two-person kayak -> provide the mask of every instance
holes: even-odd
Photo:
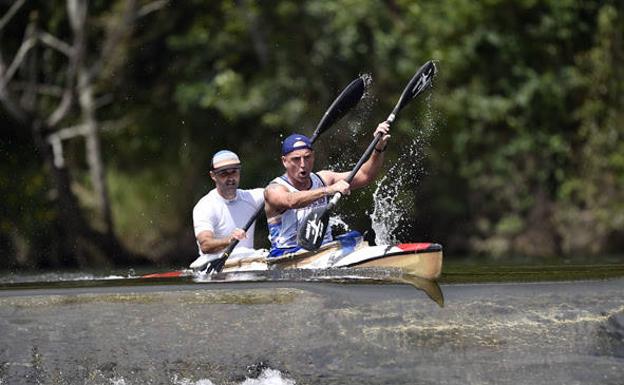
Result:
[[[356,237],[339,237],[334,241],[323,245],[320,249],[313,251],[300,250],[293,253],[287,253],[278,257],[269,257],[269,252],[265,250],[242,249],[232,254],[225,263],[223,272],[253,271],[275,269],[313,269],[375,267],[400,269],[403,273],[431,280],[436,280],[441,276],[443,255],[442,246],[436,243],[401,243],[393,245],[381,245],[371,246],[360,236]],[[142,278],[152,278],[175,277],[200,273],[207,266],[209,259],[201,257],[191,264],[190,268],[173,272],[149,274]]]

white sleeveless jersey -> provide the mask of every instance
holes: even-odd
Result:
[[[305,207],[297,209],[289,209],[278,215],[268,219],[272,223],[268,223],[269,237],[272,249],[283,249],[297,246],[297,237],[298,231],[304,219],[313,209],[326,206],[329,202],[328,197],[322,197]],[[287,175],[283,175],[274,179],[271,184],[275,183],[284,186],[291,192],[299,192],[289,181]],[[325,186],[325,184],[321,177],[315,173],[311,173],[310,176],[312,183],[310,190],[321,188]],[[323,240],[323,243],[329,242],[333,240],[331,231],[327,231]]]

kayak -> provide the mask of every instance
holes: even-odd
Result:
[[[400,269],[403,273],[431,280],[436,280],[441,276],[443,254],[441,245],[436,243],[401,243],[394,245],[381,245],[371,246],[359,236],[355,238],[339,238],[322,246],[318,250],[312,251],[301,250],[293,253],[289,253],[276,257],[269,257],[267,250],[246,250],[239,255],[235,251],[226,262],[222,272],[255,271],[277,269],[317,269],[340,268],[391,268]],[[141,278],[160,278],[186,276],[199,273],[201,269],[187,269],[178,271],[145,275]],[[194,262],[191,266],[199,264]]]
[[[267,265],[285,269],[294,268],[348,268],[365,267],[398,268],[405,273],[428,279],[438,279],[442,269],[442,246],[435,243],[403,243],[395,245],[386,245],[370,246],[364,241],[353,251],[345,254],[339,245],[330,245],[317,251],[289,254],[280,257],[268,259]],[[237,260],[233,260],[232,265],[237,264]]]

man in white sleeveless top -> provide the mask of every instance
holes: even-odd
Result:
[[[223,150],[216,153],[213,157],[210,175],[216,187],[198,201],[193,210],[193,223],[200,256],[191,266],[198,264],[205,265],[206,261],[214,259],[235,239],[239,240],[234,252],[244,248],[253,250],[253,244],[255,225],[251,226],[247,232],[241,230],[264,201],[262,188],[247,190],[239,189],[241,164],[238,156],[234,152]]]
[[[383,163],[385,149],[390,136],[388,123],[384,122],[378,125],[374,135],[381,133],[382,137],[371,156],[362,166],[349,185],[345,180],[351,172],[336,172],[329,170],[323,170],[316,173],[312,172],[314,165],[314,153],[310,139],[300,134],[292,134],[283,141],[281,160],[286,172],[281,176],[274,179],[264,191],[265,209],[269,230],[269,239],[271,243],[271,249],[270,256],[278,256],[284,253],[297,251],[299,247],[297,243],[297,232],[307,214],[315,208],[327,205],[332,196],[337,192],[347,196],[351,190],[365,186],[375,179],[379,172]],[[332,233],[328,230],[322,243],[326,243],[332,240]]]

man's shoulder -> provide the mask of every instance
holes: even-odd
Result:
[[[294,187],[284,175],[283,175],[276,177],[269,183],[265,189],[266,190],[274,190],[289,191]]]
[[[194,210],[208,205],[214,204],[214,202],[218,202],[217,195],[216,197],[217,192],[215,188],[198,200],[194,207]]]
[[[263,188],[254,188],[252,189],[238,189],[239,192],[245,194],[254,194],[260,192],[261,192],[265,189]]]
[[[264,188],[256,188],[252,189],[239,189],[238,192],[241,199],[249,201],[254,201],[264,196]]]
[[[325,183],[326,185],[330,185],[334,183],[336,178],[337,172],[330,170],[322,170],[314,173],[323,181],[321,182]]]

